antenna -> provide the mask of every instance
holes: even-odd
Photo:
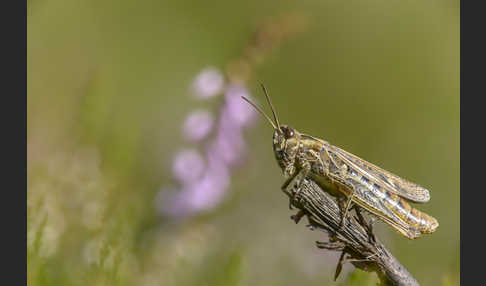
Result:
[[[259,112],[265,117],[272,126],[274,129],[278,129],[277,128],[273,122],[267,114],[265,114],[261,108],[252,102],[247,98],[244,96],[240,96],[251,105]]]
[[[277,127],[276,129],[281,130],[279,122],[277,117],[276,114],[275,110],[271,102],[270,98],[266,89],[262,82],[260,83],[266,97],[267,101],[270,106],[272,113],[276,123]]]

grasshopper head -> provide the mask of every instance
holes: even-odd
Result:
[[[296,155],[298,150],[300,138],[300,133],[294,129],[288,126],[284,125],[280,125],[278,118],[265,88],[262,83],[262,88],[264,92],[268,103],[271,109],[273,116],[274,121],[267,116],[263,110],[248,99],[244,97],[241,97],[255,108],[259,112],[263,115],[274,129],[273,141],[273,145],[274,151],[277,161],[282,169],[285,171],[287,166],[291,166],[294,164]]]
[[[282,125],[279,129],[275,129],[273,137],[273,147],[276,159],[282,169],[285,170],[288,165],[293,165],[295,161],[295,157],[297,153],[299,146],[300,137],[300,133],[291,127],[290,126]]]

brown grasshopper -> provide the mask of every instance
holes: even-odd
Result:
[[[274,122],[261,109],[245,97],[242,97],[267,119],[274,129],[273,140],[273,147],[276,159],[284,174],[287,179],[281,189],[289,193],[298,188],[304,179],[311,178],[324,190],[337,197],[345,196],[347,199],[341,221],[342,226],[350,208],[354,204],[358,205],[385,222],[407,238],[414,239],[425,233],[433,233],[438,227],[438,221],[432,217],[411,207],[407,200],[419,203],[424,203],[430,200],[429,191],[421,186],[403,179],[325,141],[299,132],[287,125],[280,125],[279,121],[266,89],[262,84],[262,88],[273,115]]]

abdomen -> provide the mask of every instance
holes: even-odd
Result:
[[[432,233],[437,229],[438,225],[438,221],[434,218],[414,208],[404,199],[393,193],[383,190],[387,193],[384,199],[385,205],[391,209],[394,213],[408,224],[419,230],[422,233]]]

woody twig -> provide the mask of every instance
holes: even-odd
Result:
[[[365,221],[358,208],[356,208],[356,216],[348,215],[343,226],[340,227],[342,212],[335,199],[331,197],[328,193],[324,191],[312,180],[304,180],[300,187],[299,191],[295,193],[286,193],[292,200],[292,205],[299,208],[299,212],[291,218],[297,223],[303,216],[307,216],[311,228],[322,230],[329,234],[329,242],[316,242],[317,247],[334,251],[341,251],[342,253],[337,265],[335,275],[335,279],[338,277],[344,263],[349,262],[357,268],[361,269],[368,272],[376,272],[381,281],[381,285],[414,286],[420,285],[415,279],[385,247],[374,235],[370,224]]]

